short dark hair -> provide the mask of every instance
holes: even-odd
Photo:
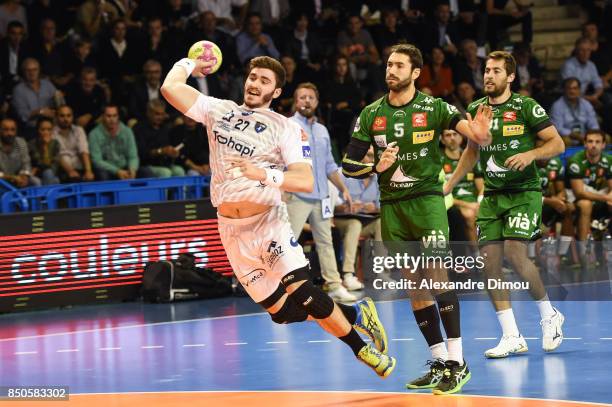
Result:
[[[487,60],[491,59],[496,61],[503,60],[504,62],[504,67],[508,76],[512,74],[515,74],[516,70],[516,62],[512,54],[506,51],[493,51],[487,55]]]
[[[23,24],[19,21],[17,20],[13,20],[9,22],[7,26],[7,33],[10,29],[15,28],[21,28],[25,30],[25,28]]]
[[[565,79],[564,79],[562,83],[563,88],[565,88],[568,84],[572,82],[576,82],[579,88],[580,86],[581,88],[581,83],[579,79],[575,77],[569,77]]]
[[[108,108],[115,108],[120,116],[121,112],[119,106],[115,103],[108,103],[103,106],[102,113],[104,114]]]
[[[281,88],[285,85],[286,77],[286,72],[284,68],[281,63],[277,60],[271,57],[267,56],[260,56],[252,59],[249,63],[247,77],[254,68],[263,68],[272,70],[275,74],[276,82],[275,88]]]
[[[38,129],[42,123],[46,122],[51,123],[52,128],[54,124],[54,121],[51,119],[45,116],[39,116],[36,121],[36,129]]]
[[[606,134],[600,129],[590,129],[585,132],[584,142],[586,143],[588,136],[593,135],[600,135],[602,139],[602,142],[606,143]]]
[[[397,44],[391,47],[391,53],[398,53],[406,55],[409,57],[411,64],[413,69],[416,68],[422,69],[423,65],[423,57],[421,51],[415,46],[411,44]]]

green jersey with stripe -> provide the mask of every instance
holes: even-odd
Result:
[[[439,146],[439,136],[444,129],[453,128],[461,118],[457,109],[441,100],[417,91],[411,101],[404,105],[396,107],[389,104],[387,95],[365,107],[358,118],[353,134],[354,138],[372,144],[375,150],[375,165],[379,160],[380,156],[390,142],[396,142],[399,149],[396,162],[388,169],[379,175],[379,184],[381,192],[381,202],[401,200],[423,195],[442,194],[442,182],[438,179],[442,166],[442,153]]]
[[[565,176],[565,169],[559,157],[554,157],[549,159],[544,167],[537,167],[541,185],[542,192],[545,197],[550,197],[556,194],[554,183],[558,181],[563,181]]]
[[[484,171],[485,189],[485,195],[494,192],[515,192],[533,190],[540,191],[540,180],[535,162],[533,162],[522,171],[512,170],[506,167],[505,162],[511,156],[534,149],[538,132],[552,125],[549,117],[545,110],[533,99],[513,92],[508,100],[500,104],[494,105],[489,104],[488,97],[482,98],[470,104],[467,110],[474,118],[479,105],[483,104],[490,105],[493,111],[493,117],[490,128],[492,136],[492,143],[488,146],[480,146],[480,162]]]
[[[568,161],[567,167],[568,169],[568,179],[582,179],[586,187],[589,187],[597,191],[607,188],[607,180],[612,178],[612,155],[602,152],[601,156],[598,162],[593,164],[586,158],[586,152],[582,150],[573,155]]]

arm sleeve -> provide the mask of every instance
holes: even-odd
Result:
[[[295,163],[306,163],[312,165],[311,158],[311,151],[307,135],[301,127],[297,123],[292,120],[287,120],[287,124],[279,142],[280,146],[281,154],[286,165],[288,166]]]
[[[455,106],[449,104],[441,99],[436,99],[441,129],[450,129],[455,130],[456,126],[461,119],[462,118],[460,113]]]
[[[372,172],[375,172],[374,164],[363,164],[361,161],[366,154],[370,146],[370,142],[363,141],[353,136],[350,141],[349,145],[347,147],[346,153],[342,161],[342,172],[346,177],[355,178],[368,178]]]
[[[193,105],[189,109],[185,114],[187,116],[196,121],[200,123],[206,123],[209,115],[210,109],[214,102],[219,100],[212,97],[200,94]]]

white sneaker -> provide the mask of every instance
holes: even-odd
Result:
[[[542,332],[542,347],[544,351],[549,352],[554,350],[559,347],[563,340],[562,326],[564,322],[564,317],[562,313],[555,308],[554,307],[555,313],[550,319],[541,320]]]
[[[497,346],[484,352],[487,358],[504,358],[512,354],[524,353],[528,351],[527,343],[521,334],[517,336],[503,336]]]
[[[334,289],[328,291],[328,295],[334,300],[340,302],[353,302],[357,301],[357,297],[347,291],[347,290],[344,286],[340,285],[339,285]]]
[[[358,280],[358,278],[352,273],[347,273],[344,277],[343,282],[343,286],[349,291],[354,291],[361,290],[364,288],[364,284]]]

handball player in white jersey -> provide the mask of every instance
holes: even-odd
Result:
[[[220,236],[234,273],[252,299],[266,309],[273,321],[280,324],[316,320],[321,327],[347,344],[358,359],[374,369],[379,376],[387,377],[395,367],[395,359],[387,355],[387,339],[373,303],[363,301],[352,307],[334,303],[331,298],[311,283],[308,263],[291,230],[285,205],[281,200],[281,191],[296,192],[312,192],[314,181],[307,137],[298,124],[269,109],[272,99],[279,97],[285,81],[285,70],[277,60],[265,56],[251,59],[244,87],[244,101],[242,105],[204,95],[186,83],[188,76],[203,77],[210,71],[213,63],[185,58],[177,62],[168,74],[161,88],[161,93],[169,103],[184,114],[206,126],[209,144],[211,172],[211,202],[217,209]],[[354,328],[372,337],[372,345],[366,345]]]

